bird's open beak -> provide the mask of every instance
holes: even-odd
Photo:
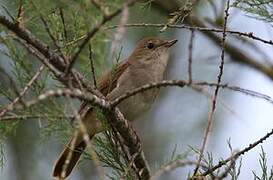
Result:
[[[170,47],[174,45],[174,44],[179,40],[176,39],[168,41],[163,44],[165,47]]]

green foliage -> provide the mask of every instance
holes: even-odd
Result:
[[[269,167],[271,168],[268,167],[267,159],[266,155],[267,156],[262,146],[261,147],[261,151],[259,161],[260,166],[262,174],[260,176],[255,173],[257,172],[253,171],[254,179],[257,180],[273,180],[273,166]]]
[[[103,133],[103,136],[96,136],[94,143],[96,147],[96,151],[100,161],[105,165],[103,166],[109,168],[110,172],[106,175],[111,179],[126,179],[131,180],[135,179],[134,174],[131,169],[128,161],[122,156],[121,157],[122,151],[121,153],[120,145],[116,143],[113,139],[113,135],[111,131],[106,131],[108,132]]]
[[[21,26],[30,30],[37,38],[42,40],[52,50],[65,57],[71,57],[86,33],[92,29],[96,24],[102,20],[102,13],[87,0],[78,0],[80,1],[69,0],[69,2],[65,0],[58,1],[52,0],[47,1],[39,0],[23,0],[23,10],[20,18],[18,18],[18,8],[20,4],[20,0],[15,1],[7,1],[5,5],[2,5],[2,11],[11,20],[17,21]],[[13,133],[15,133],[19,123],[23,123],[27,120],[38,122],[40,133],[39,142],[42,143],[52,137],[65,141],[71,135],[72,127],[70,124],[71,116],[71,109],[76,107],[71,107],[71,102],[64,98],[51,98],[29,108],[13,110],[12,113],[8,113],[4,116],[10,117],[13,116],[12,120],[6,123],[0,121],[0,165],[4,164],[4,143],[7,137]],[[0,72],[0,76],[3,75],[5,80],[0,82],[0,99],[1,109],[14,100],[37,71],[41,65],[23,46],[13,39],[13,35],[0,26],[1,34],[0,38],[1,48],[1,55],[5,61],[5,63],[0,62],[0,69],[6,70],[4,74]],[[116,145],[110,140],[112,136],[109,131],[95,141],[99,157],[106,166],[111,168],[113,172],[108,175],[113,179],[124,175],[128,179],[134,179],[131,174],[128,164],[120,155]],[[108,30],[101,29],[90,41],[93,54],[92,57],[97,75],[105,68],[109,54],[104,52],[109,52],[110,34]],[[37,81],[31,87],[25,96],[23,97],[22,102],[33,99],[47,90],[59,88],[61,85],[50,72],[44,70]],[[90,53],[88,48],[85,48],[76,62],[75,67],[88,79],[92,79],[90,64]],[[105,1],[103,6],[109,9],[111,12],[120,7],[124,1],[120,0]],[[78,101],[73,101],[72,104],[78,104]],[[24,105],[19,102],[19,106]],[[121,52],[118,52],[119,57]]]
[[[233,3],[233,6],[238,8],[246,12],[253,17],[271,23],[273,22],[273,1],[271,0],[238,0]]]

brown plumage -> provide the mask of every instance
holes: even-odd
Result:
[[[129,58],[120,63],[111,71],[106,72],[99,81],[98,86],[98,90],[109,100],[113,100],[128,91],[149,83],[156,82],[163,80],[163,76],[168,62],[168,49],[178,40],[166,41],[156,37],[150,37],[139,41],[135,49]],[[83,151],[87,147],[83,139],[83,134],[79,132],[76,137],[74,135],[65,148],[56,162],[53,172],[53,176],[57,178],[65,178],[70,174],[77,163]],[[154,89],[137,94],[125,100],[118,105],[118,107],[124,115],[126,119],[133,120],[149,108],[154,101],[159,92],[159,89]],[[96,134],[104,130],[99,120],[96,115],[87,103],[83,103],[79,111],[83,122],[91,139]],[[75,144],[75,147],[72,153],[72,157],[70,160],[64,173],[63,171],[65,162],[67,159],[69,152],[71,152],[71,145],[74,140]]]
[[[98,86],[98,90],[105,96],[110,92],[111,92],[116,85],[117,84],[117,80],[124,71],[129,65],[128,61],[125,60],[123,61],[117,65],[116,71],[108,71],[103,75],[99,81]],[[61,177],[61,172],[63,171],[63,167],[71,149],[71,145],[72,141],[73,138],[82,139],[82,137],[72,137],[67,145],[56,162],[54,166],[53,175],[53,177]],[[75,149],[72,155],[72,157],[67,167],[66,171],[66,175],[65,177],[69,175],[79,160],[80,157],[83,151],[86,147],[86,142],[82,141],[75,144]],[[78,114],[82,114],[87,110],[85,117],[86,116],[93,113],[92,111],[92,107],[89,107],[88,103],[87,102],[83,102],[79,110]],[[91,140],[95,134],[89,134]],[[84,122],[85,118],[83,118]],[[111,83],[111,88],[110,86]]]

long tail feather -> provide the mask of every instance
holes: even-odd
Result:
[[[53,176],[54,178],[63,179],[70,175],[72,171],[78,162],[80,158],[81,155],[86,147],[86,143],[83,141],[81,141],[75,144],[75,147],[73,151],[71,148],[71,144],[73,140],[73,138],[72,138],[59,157],[55,164],[53,172]],[[71,152],[72,152],[72,154],[71,158],[68,158],[68,157]],[[80,138],[78,137],[73,137],[76,138]],[[69,161],[67,164],[66,161]],[[90,139],[92,138],[91,136]]]

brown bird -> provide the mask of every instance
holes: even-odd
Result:
[[[99,81],[98,88],[101,93],[106,96],[106,99],[111,101],[122,95],[126,92],[150,83],[159,82],[163,80],[169,57],[169,48],[178,41],[176,40],[167,41],[157,37],[149,37],[143,39],[138,42],[133,52],[129,57],[129,58],[119,63],[116,68],[105,73]],[[66,146],[57,161],[54,167],[53,176],[57,178],[66,178],[71,172],[77,163],[83,151],[86,147],[86,143],[84,141],[82,132],[78,132],[76,136],[74,135]],[[118,107],[125,117],[127,119],[131,121],[135,119],[149,109],[152,104],[159,93],[159,89],[153,89],[139,93],[121,102]],[[81,107],[79,113],[90,137],[90,139],[96,134],[103,131],[103,127],[95,113],[85,102]],[[73,151],[69,163],[66,162],[71,151]],[[74,141],[74,150],[70,147]]]

